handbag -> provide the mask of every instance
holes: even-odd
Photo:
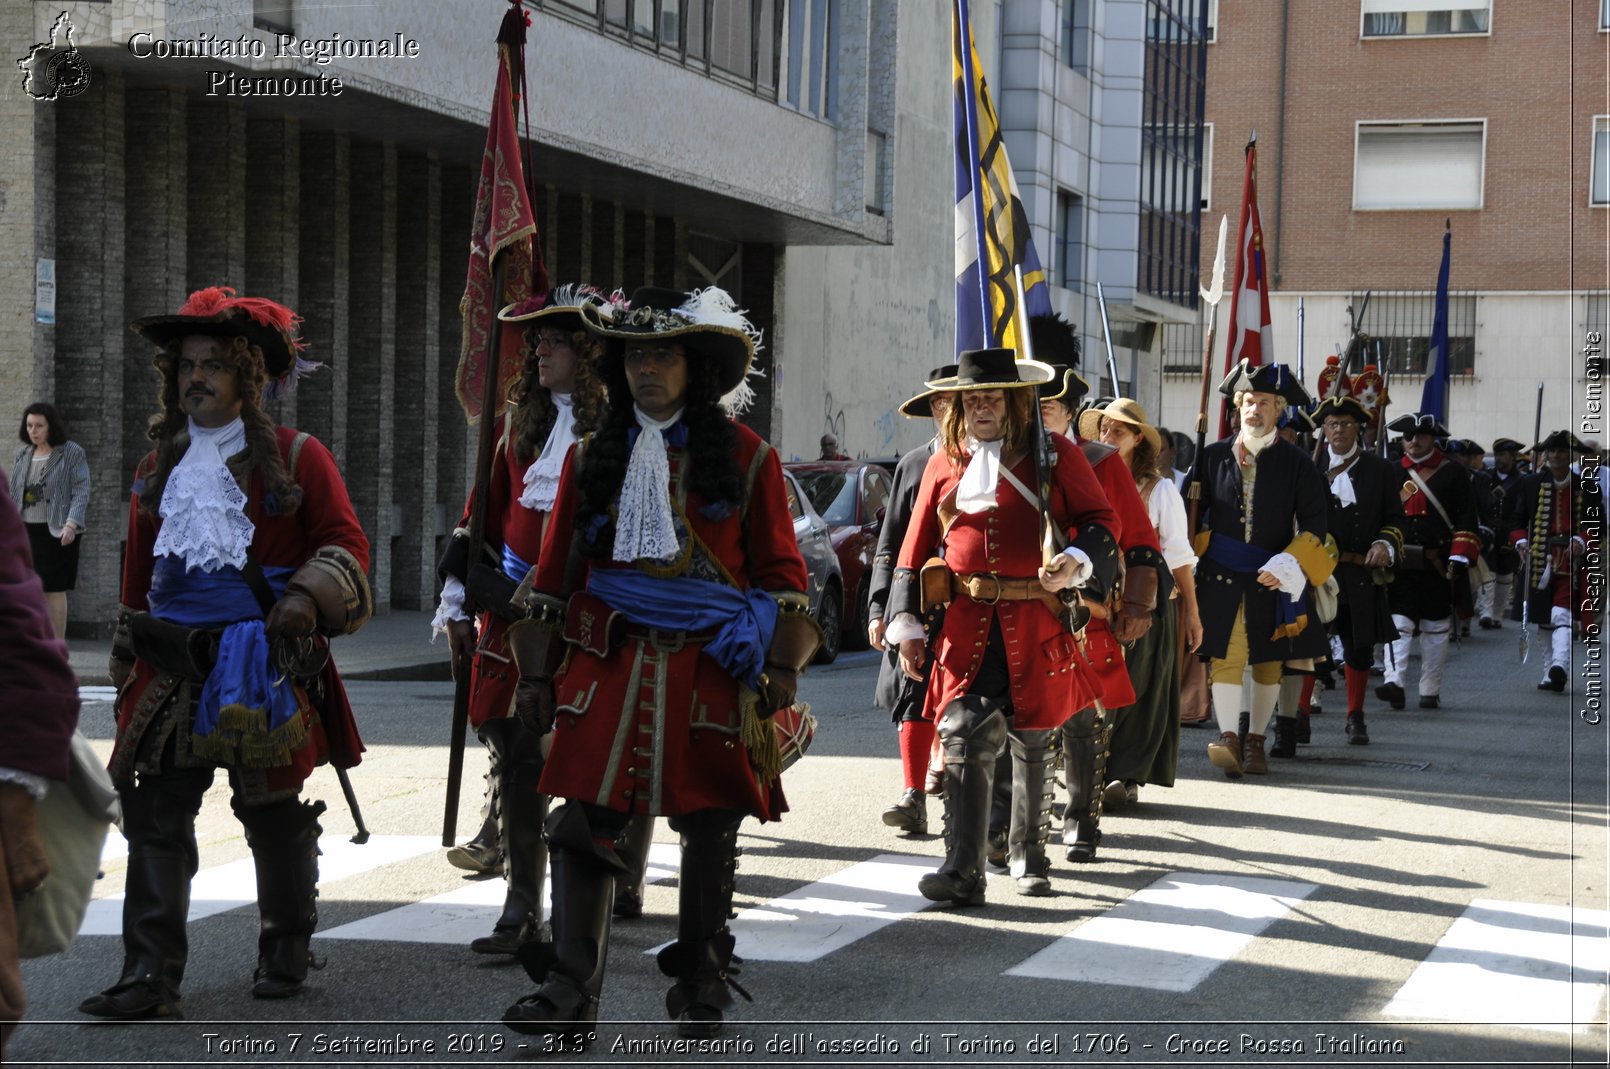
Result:
[[[33,892],[15,904],[20,957],[29,958],[64,952],[71,944],[83,921],[99,871],[100,860],[109,825],[121,818],[117,792],[102,762],[85,736],[75,731],[72,738],[68,781],[50,783],[46,795],[36,805],[38,831],[50,865],[49,877]]]

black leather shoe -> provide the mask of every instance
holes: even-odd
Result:
[[[1344,727],[1344,732],[1350,745],[1368,745],[1370,741],[1362,711],[1350,711],[1347,715]]]
[[[84,1000],[78,1007],[82,1013],[111,1020],[129,1021],[159,1019],[183,1019],[178,998],[167,999],[150,981],[137,980],[119,984]]]
[[[1406,695],[1401,685],[1394,683],[1384,683],[1376,687],[1376,697],[1380,700],[1387,702],[1393,710],[1403,710],[1406,705]]]
[[[960,873],[939,871],[924,875],[919,881],[918,890],[926,898],[933,901],[946,902],[961,906],[984,906],[986,879],[983,874],[968,876]]]
[[[1564,692],[1567,682],[1567,673],[1562,667],[1555,665],[1549,668],[1547,679],[1537,685],[1537,689],[1558,692]]]
[[[473,939],[470,945],[471,951],[478,954],[512,956],[517,955],[521,946],[532,941],[543,942],[552,941],[547,925],[541,924],[534,927],[528,923],[520,925],[496,925],[491,935]]]
[[[1488,617],[1482,617],[1479,621],[1479,627],[1483,630],[1490,630],[1494,629],[1498,626],[1495,621]]]
[[[644,905],[642,895],[636,889],[617,886],[612,909],[613,916],[618,919],[635,919],[641,917],[644,911]]]
[[[1066,843],[1065,857],[1069,862],[1080,863],[1090,863],[1096,860],[1097,852],[1102,836],[1101,830],[1095,826],[1093,821],[1087,817],[1076,821],[1074,841]]]
[[[898,802],[884,811],[882,815],[882,821],[885,825],[909,835],[926,835],[928,830],[928,822],[926,814],[926,796],[923,791],[913,788],[907,788],[902,794]]]
[[[986,864],[995,869],[1003,870],[1007,869],[1008,832],[1005,828],[989,832],[986,847]]]
[[[1440,700],[1438,695],[1420,695],[1418,702],[1418,707],[1424,709],[1435,709],[1440,707]]]

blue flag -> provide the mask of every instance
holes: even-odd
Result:
[[[1450,380],[1449,336],[1449,284],[1451,237],[1451,229],[1445,232],[1434,307],[1434,317],[1428,358],[1432,370],[1425,381],[1419,413],[1433,415],[1440,424],[1447,425],[1447,397]]]
[[[956,308],[956,351],[1000,346],[1017,349],[1022,358],[1014,269],[1021,264],[1028,315],[1052,313],[1045,273],[1034,248],[1031,233],[973,41],[967,0],[953,0],[953,99],[956,207],[955,224]]]

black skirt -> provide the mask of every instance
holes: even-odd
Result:
[[[34,569],[41,579],[44,591],[48,593],[69,591],[75,588],[79,557],[80,539],[76,539],[69,545],[63,546],[58,537],[51,535],[47,523],[26,523],[32,553]]]

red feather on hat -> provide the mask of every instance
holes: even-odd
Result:
[[[296,335],[295,329],[302,321],[302,317],[289,308],[270,299],[237,297],[235,288],[226,286],[210,286],[193,292],[177,313],[183,316],[225,318],[238,313],[243,314],[259,324],[276,330],[285,336],[295,350],[302,351],[307,346]]]

